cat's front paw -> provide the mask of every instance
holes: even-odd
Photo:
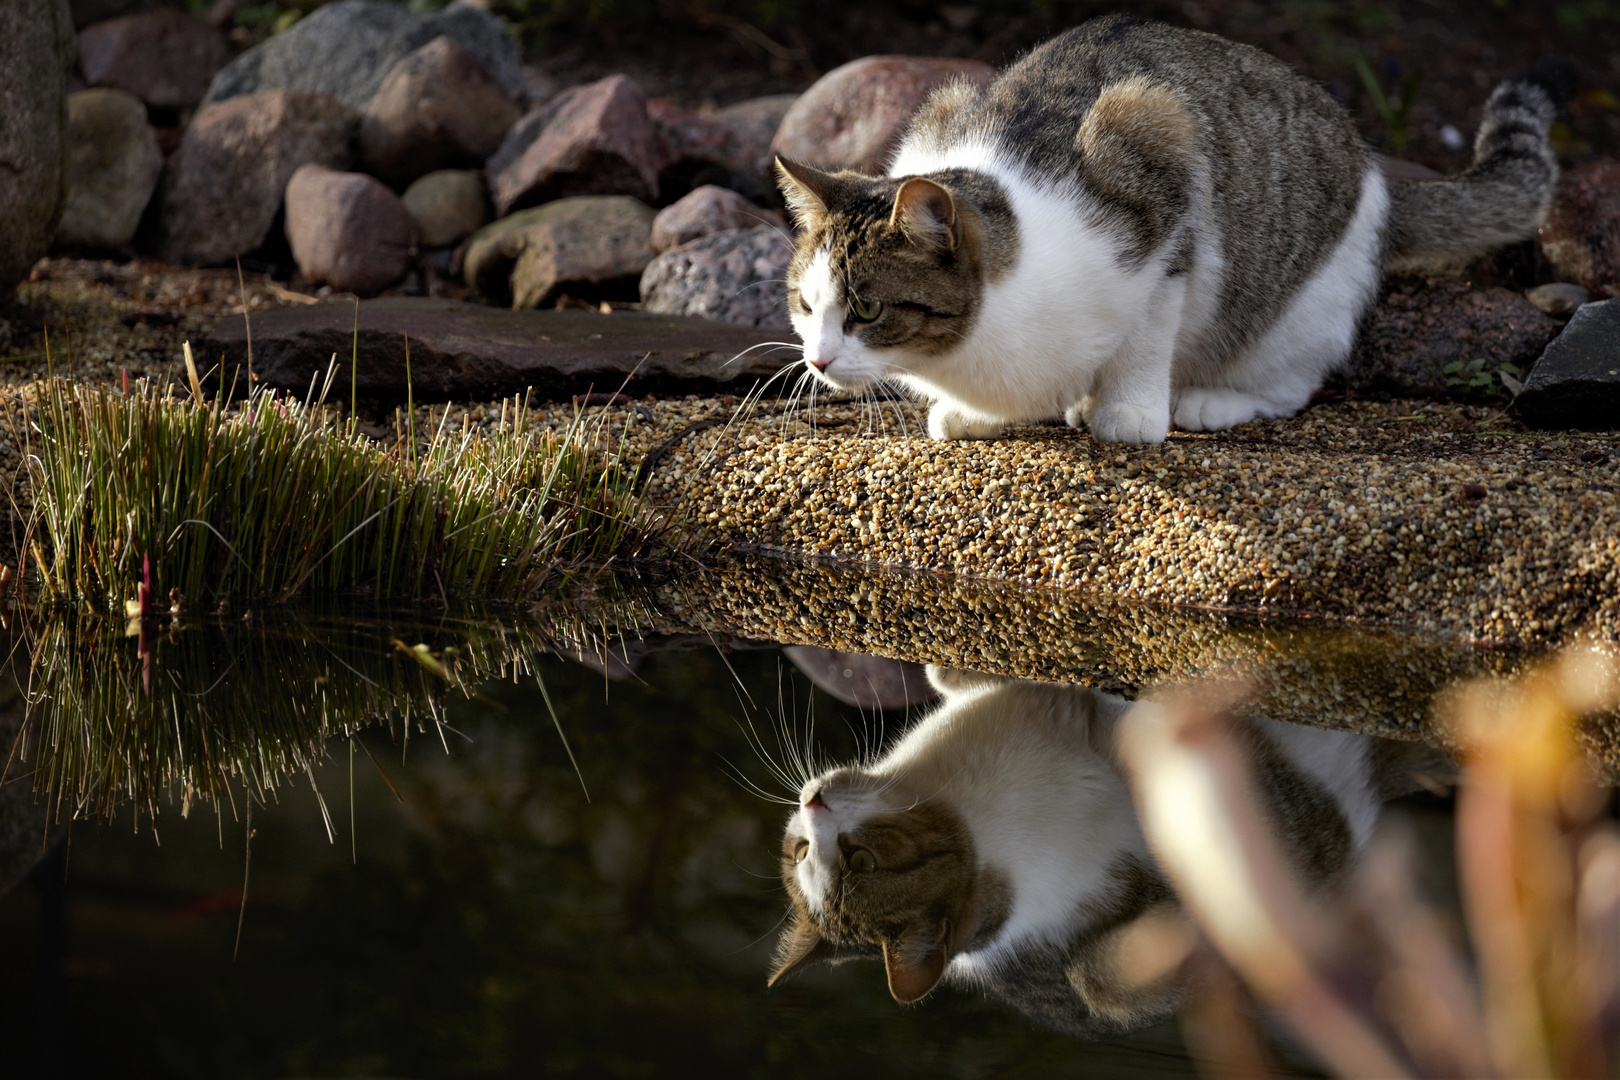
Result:
[[[1173,420],[1178,428],[1188,431],[1219,431],[1254,419],[1259,415],[1264,404],[1259,398],[1232,389],[1215,387],[1190,387],[1179,391]]]
[[[966,416],[957,409],[940,404],[933,407],[929,413],[928,430],[930,438],[937,441],[949,441],[969,439],[995,439],[1003,433],[1004,425],[1000,422]]]
[[[1092,436],[1099,441],[1133,443],[1162,443],[1168,434],[1169,416],[1168,408],[1153,408],[1127,403],[1101,404],[1086,417]]]

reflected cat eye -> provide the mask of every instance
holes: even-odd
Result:
[[[851,870],[856,873],[867,873],[873,871],[877,868],[877,861],[872,852],[863,848],[857,848],[848,855],[848,864]]]
[[[857,321],[866,322],[873,322],[881,315],[883,308],[882,301],[868,300],[856,298],[851,301],[850,309],[853,316]]]
[[[806,858],[809,848],[809,844],[807,840],[801,840],[794,846],[793,857],[795,863],[800,863]]]

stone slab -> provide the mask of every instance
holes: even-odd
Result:
[[[439,298],[390,297],[360,302],[356,391],[367,398],[401,399],[406,394],[405,337],[410,337],[411,384],[416,399],[493,396],[533,388],[537,400],[561,400],[592,389],[614,391],[634,369],[627,393],[707,393],[742,390],[798,360],[798,347],[752,348],[780,338],[781,334],[696,318],[625,312],[604,315],[582,310],[506,310]],[[348,393],[355,313],[352,300],[270,310],[251,315],[254,374],[262,384],[303,394],[337,354],[336,398]],[[247,340],[243,318],[233,316],[216,325],[203,342],[199,357],[205,368],[222,363],[226,381],[246,378]]]
[[[1550,343],[1530,373],[1524,388],[1514,402],[1514,408],[1530,425],[1543,428],[1620,429],[1620,298],[1581,305],[1562,333]]]

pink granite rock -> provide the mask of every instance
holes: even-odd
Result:
[[[768,224],[786,232],[786,223],[779,212],[762,209],[733,191],[713,185],[703,185],[659,212],[652,225],[651,244],[653,251],[660,253],[704,236],[731,229],[746,229]]]
[[[229,50],[220,31],[203,20],[169,9],[159,9],[100,22],[81,31],[78,37],[79,64],[88,85],[112,87],[129,92],[155,109],[188,109],[201,101],[212,79],[229,58]]]
[[[374,294],[402,279],[408,267],[413,240],[413,223],[400,198],[378,179],[359,173],[339,172],[314,163],[297,168],[286,188],[286,233],[299,269],[310,282],[364,295]]]
[[[772,157],[771,143],[782,119],[798,96],[789,94],[756,99],[715,110],[689,110],[664,99],[654,99],[646,103],[657,141],[660,172],[682,164],[711,167],[676,171],[709,176],[750,197],[759,197],[776,188],[770,169]]]
[[[349,165],[360,116],[334,97],[300,90],[279,89],[232,98],[202,110],[187,129],[166,170],[163,195],[161,256],[168,262],[209,266],[225,263],[260,246],[269,234],[289,179],[300,166],[313,163],[340,169]]]
[[[625,194],[651,200],[657,196],[659,155],[643,92],[625,75],[617,75],[569,89],[517,121],[486,166],[491,193],[498,215],[568,196]]]
[[[793,244],[778,230],[764,226],[751,229],[733,229],[705,236],[659,255],[648,264],[639,281],[643,310],[664,314],[697,316],[764,329],[787,330],[791,325],[787,314],[785,275],[793,254]]]
[[[480,166],[496,150],[521,113],[509,94],[469,50],[443,35],[402,58],[390,71],[366,108],[361,127],[361,158],[366,169],[396,187],[401,187],[437,169]]]
[[[1553,204],[1539,233],[1541,248],[1562,278],[1585,287],[1598,296],[1620,296],[1620,160],[1597,160],[1571,170],[1561,178]]]
[[[838,67],[814,83],[787,111],[771,144],[774,151],[790,158],[826,168],[848,168],[872,174],[883,173],[908,121],[935,89],[957,78],[981,87],[996,76],[991,66],[975,60],[937,57],[869,56]]]

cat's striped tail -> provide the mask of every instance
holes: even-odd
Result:
[[[1551,58],[1500,84],[1489,97],[1476,139],[1474,160],[1468,169],[1452,177],[1430,181],[1390,180],[1390,207],[1386,240],[1386,265],[1394,271],[1463,263],[1496,247],[1532,237],[1551,199],[1558,177],[1558,163],[1547,137],[1558,109],[1573,96],[1577,75],[1569,61]]]

